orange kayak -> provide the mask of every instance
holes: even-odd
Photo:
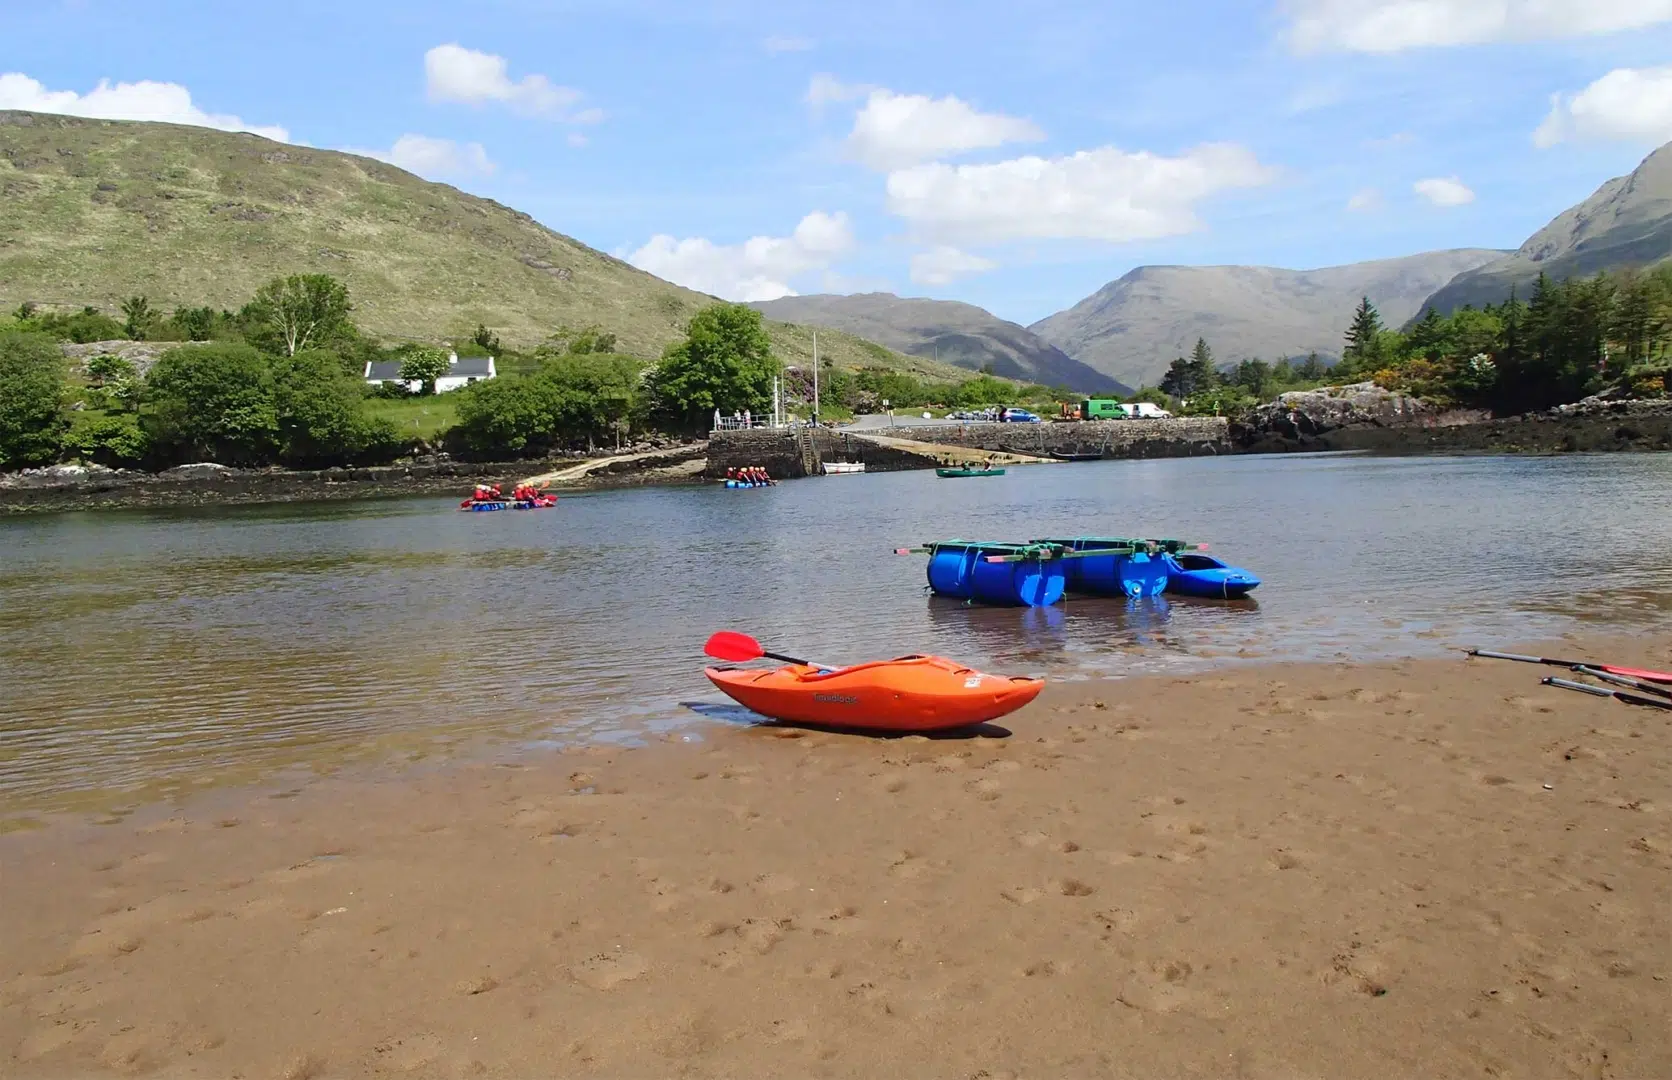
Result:
[[[942,657],[913,655],[830,670],[804,665],[788,665],[770,670],[706,667],[705,674],[724,693],[751,710],[777,720],[813,725],[887,732],[926,732],[970,726],[1004,716],[1031,702],[1045,685],[1042,679],[988,675]]]

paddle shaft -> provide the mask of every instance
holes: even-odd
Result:
[[[1574,669],[1579,672],[1607,682],[1663,697],[1672,699],[1672,689],[1641,680],[1614,674],[1588,666],[1582,665]]]
[[[1556,677],[1547,677],[1540,681],[1544,684],[1577,691],[1596,696],[1612,697],[1624,703],[1672,710],[1672,702],[1590,685]]]
[[[1651,681],[1672,683],[1672,674],[1648,671],[1619,665],[1597,664],[1580,661],[1557,659],[1476,649],[1470,649],[1467,655],[1563,667],[1575,670],[1582,668],[1589,668],[1623,676],[1643,678]]]

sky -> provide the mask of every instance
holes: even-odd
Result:
[[[529,213],[547,226],[666,278],[732,300],[871,290],[966,301],[1025,325],[1068,307],[1140,264],[1253,264],[1305,269],[1456,247],[1510,248],[1672,137],[1672,0],[963,0],[472,0],[290,0],[281,7],[167,0],[0,0],[0,107],[196,124],[371,155]]]

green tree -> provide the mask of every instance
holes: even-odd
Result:
[[[1365,295],[1353,313],[1352,320],[1345,336],[1345,346],[1341,362],[1337,367],[1338,372],[1345,375],[1372,372],[1381,358],[1378,353],[1383,328],[1378,311]]]
[[[720,303],[702,309],[690,320],[686,340],[670,345],[647,380],[653,412],[664,425],[689,431],[705,430],[715,409],[724,414],[740,410],[762,411],[770,406],[772,380],[780,367],[771,354],[771,342],[763,327],[761,313],[745,305]]]
[[[1230,380],[1234,386],[1239,387],[1254,399],[1263,401],[1274,380],[1271,365],[1258,358],[1241,361]]]
[[[617,345],[617,336],[595,325],[578,328],[562,325],[550,335],[535,352],[537,357],[545,358],[553,355],[574,354],[613,353]]]
[[[496,356],[502,352],[501,341],[497,334],[490,330],[483,324],[479,324],[472,337],[473,343],[485,351],[487,355]]]
[[[95,387],[103,387],[108,383],[123,379],[132,379],[137,377],[137,372],[133,364],[123,357],[111,354],[102,354],[87,360],[84,371]]]
[[[0,330],[0,469],[12,470],[51,463],[57,456],[68,425],[63,412],[64,358],[56,342],[45,334]]]
[[[124,330],[129,340],[145,340],[155,318],[155,314],[151,309],[147,298],[142,295],[135,295],[122,302],[121,309],[125,318]]]
[[[217,321],[217,313],[207,305],[194,308],[177,308],[170,320],[175,331],[184,336],[185,340],[195,342],[208,341],[213,337]]]
[[[361,382],[344,371],[339,356],[326,350],[303,350],[293,355],[272,361],[278,460],[289,466],[307,468],[362,462],[373,458],[391,456],[399,437],[391,420],[366,416]]]
[[[279,422],[274,396],[274,378],[270,360],[253,347],[242,344],[205,343],[180,346],[164,354],[148,375],[141,425],[158,454],[171,461],[209,461],[230,465],[256,465],[271,461],[279,446]]]
[[[1316,351],[1312,351],[1296,371],[1297,377],[1304,382],[1321,382],[1326,376],[1327,370]]]
[[[352,309],[346,285],[327,274],[306,274],[275,278],[262,287],[248,306],[245,315],[253,330],[252,340],[276,352],[291,355],[306,348],[326,345],[351,328],[349,316]]]
[[[451,367],[449,354],[441,349],[430,347],[413,348],[405,353],[400,361],[399,376],[402,381],[408,382],[417,381],[421,383],[419,394],[424,395],[434,395],[436,381],[447,374]]]
[[[64,447],[80,459],[111,467],[126,467],[143,463],[149,451],[149,442],[135,414],[103,415],[88,412],[80,414],[64,440]]]

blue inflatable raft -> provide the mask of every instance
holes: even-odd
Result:
[[[1261,583],[1259,578],[1242,568],[1232,567],[1212,556],[1196,553],[1161,554],[1160,559],[1166,566],[1166,588],[1168,592],[1191,596],[1235,599],[1244,596]]]
[[[927,572],[928,582],[933,593],[991,605],[1041,607],[1057,603],[1065,593],[1066,581],[1064,562],[1056,559],[1022,558],[1016,561],[990,562],[987,556],[1015,556],[1026,554],[1027,546],[1001,542],[987,542],[954,540],[930,545]]]
[[[1064,560],[1068,587],[1072,591],[1101,595],[1141,598],[1159,596],[1166,589],[1169,579],[1169,569],[1163,561],[1167,555],[1135,552],[1131,554],[1092,555]],[[1133,545],[1133,541],[1123,538],[1080,537],[1044,539],[1034,543],[1056,545],[1072,551],[1088,551]]]

